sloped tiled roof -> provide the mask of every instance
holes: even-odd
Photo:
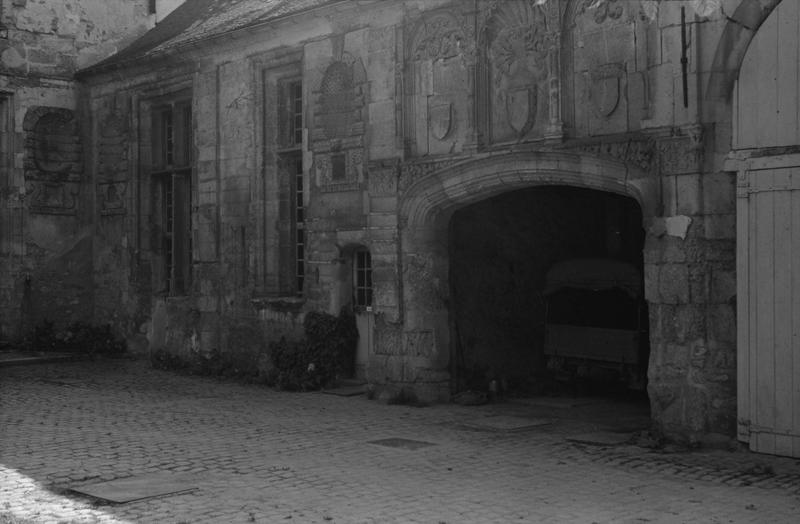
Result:
[[[264,24],[279,18],[301,12],[341,0],[187,0],[152,29],[117,53],[102,61],[81,71],[80,74],[89,74],[165,53],[183,46],[201,42],[240,29]]]

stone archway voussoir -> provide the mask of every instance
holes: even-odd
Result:
[[[644,178],[644,173],[633,173],[640,176],[631,177],[631,168],[623,163],[572,153],[550,152],[536,152],[501,155],[489,155],[467,163],[460,163],[438,171],[409,188],[401,205],[401,214],[407,218],[409,226],[420,225],[432,226],[432,220],[466,205],[507,192],[536,186],[561,185],[606,191],[635,198],[645,208],[639,183],[631,180]]]

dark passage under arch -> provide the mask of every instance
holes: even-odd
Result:
[[[545,351],[547,308],[559,309],[560,321],[570,322],[569,314],[574,311],[576,324],[601,324],[628,329],[641,327],[644,345],[640,369],[646,374],[648,319],[639,281],[639,303],[644,309],[637,312],[623,290],[613,289],[581,296],[577,290],[558,299],[545,296],[546,274],[558,263],[569,260],[611,260],[630,265],[642,276],[644,235],[640,205],[631,198],[598,190],[561,186],[545,186],[516,190],[460,208],[452,216],[449,229],[451,356],[455,390],[486,390],[494,380],[512,393],[529,394],[550,393],[562,383],[563,371],[553,369],[552,359]],[[593,369],[581,369],[582,378],[597,378],[616,387],[624,377],[612,375],[616,365],[612,363]]]

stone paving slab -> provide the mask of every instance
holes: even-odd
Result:
[[[362,385],[358,385],[356,386],[343,386],[335,388],[327,389],[322,391],[323,394],[327,394],[347,397],[352,396],[356,396],[365,394],[365,387]]]
[[[552,420],[548,419],[536,418],[533,419],[507,415],[496,415],[470,420],[465,423],[468,426],[483,429],[488,429],[502,431],[517,431],[529,429],[539,426],[551,424]]]
[[[86,360],[87,356],[75,354],[32,351],[19,351],[12,350],[8,351],[0,351],[0,367],[39,364],[45,364],[61,362],[68,362]]]
[[[141,362],[102,361],[13,367],[0,369],[0,518],[47,523],[241,523],[256,522],[346,523],[667,522],[795,522],[800,510],[800,466],[797,461],[739,451],[664,452],[631,445],[590,445],[567,440],[568,436],[598,430],[600,422],[573,419],[571,409],[550,424],[521,431],[477,431],[465,423],[485,416],[542,417],[542,408],[508,403],[483,406],[436,405],[424,408],[382,404],[365,398],[275,391],[262,387],[154,371]],[[69,493],[69,488],[129,477],[163,473],[192,475],[196,482],[192,491],[112,505],[97,504]],[[370,444],[385,438],[436,443],[413,450]],[[91,389],[71,387],[76,379],[92,385]]]
[[[607,431],[596,431],[594,432],[568,436],[566,440],[574,442],[596,445],[614,446],[621,445],[630,442],[634,436],[634,435],[627,433],[618,433]]]
[[[518,398],[510,399],[514,402],[526,405],[562,409],[567,409],[582,406],[597,404],[602,401],[598,399],[589,397],[532,397],[528,398]]]
[[[81,485],[70,489],[75,493],[118,504],[141,500],[143,499],[186,492],[196,489],[196,476],[188,474],[178,474],[170,472],[157,472],[112,480]]]

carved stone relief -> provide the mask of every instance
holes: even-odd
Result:
[[[458,159],[447,160],[430,162],[402,163],[400,177],[398,184],[400,190],[404,191],[414,183],[441,169],[451,166],[459,161]]]
[[[363,174],[364,164],[364,156],[362,148],[355,148],[329,154],[319,154],[315,155],[315,165],[317,174],[317,178],[321,191],[325,192],[348,191],[360,189],[361,184],[364,178]],[[335,173],[334,168],[334,159],[337,155],[341,155],[344,165],[343,173],[339,174]]]
[[[49,182],[45,180],[26,180],[26,192],[29,203],[29,208],[32,213],[41,214],[66,215],[75,215],[77,211],[78,198],[80,191],[80,184],[73,182]]]
[[[501,2],[489,2],[482,11],[481,44],[485,57],[484,72],[479,77],[479,90],[485,92],[479,97],[488,107],[488,113],[484,118],[483,134],[495,142],[541,137],[549,133],[552,127],[558,127],[560,116],[557,111],[551,111],[551,105],[559,106],[558,76],[559,72],[558,50],[559,36],[557,6],[537,5],[531,2],[512,0]]]
[[[669,131],[669,136],[632,134],[622,139],[599,139],[581,140],[566,145],[568,148],[624,162],[637,167],[647,173],[667,175],[697,173],[701,169],[703,157],[703,130],[701,126],[692,126],[687,128],[677,128]]]
[[[566,15],[571,21],[567,26],[566,51],[572,64],[569,82],[572,95],[570,113],[575,119],[576,134],[603,134],[628,132],[631,121],[637,124],[644,114],[629,118],[628,96],[635,95],[635,100],[645,97],[647,93],[639,92],[645,87],[641,84],[629,85],[628,74],[636,69],[636,23],[641,23],[638,3],[610,0],[598,4],[589,0],[580,0],[575,6],[574,11]]]
[[[98,199],[100,203],[100,213],[102,216],[121,215],[126,213],[125,199],[125,194],[127,190],[127,182],[112,182],[110,183],[102,183],[98,184]]]
[[[411,25],[406,54],[407,79],[406,84],[409,95],[404,101],[405,131],[408,147],[412,154],[443,154],[460,150],[467,140],[472,125],[469,106],[475,60],[475,47],[473,35],[466,17],[456,13],[442,11],[423,15],[416,24]]]
[[[316,94],[318,95],[315,114],[316,126],[314,137],[315,162],[318,183],[322,191],[346,191],[359,189],[360,185],[363,180],[364,158],[363,142],[364,128],[364,111],[367,85],[366,72],[362,59],[340,49],[326,69]]]
[[[374,351],[376,355],[398,355],[402,354],[402,334],[397,326],[393,324],[389,324],[381,322],[381,327],[375,330],[375,336]]]
[[[333,140],[344,138],[353,134],[353,124],[362,121],[361,111],[364,105],[364,97],[363,88],[366,81],[366,71],[360,58],[354,57],[348,53],[343,53],[340,59],[333,61],[326,70],[319,88],[319,102],[317,112],[326,139]]]
[[[659,141],[658,148],[661,165],[662,174],[679,174],[696,173],[701,170],[703,155],[703,136],[702,127],[698,126],[687,129],[684,135],[666,138]]]
[[[424,17],[418,26],[414,36],[410,58],[414,61],[441,60],[465,55],[472,55],[475,50],[473,40],[467,37],[468,32],[465,27],[464,21],[449,13],[437,13],[432,16]]]
[[[589,10],[593,19],[596,24],[602,24],[608,20],[618,20],[622,17],[624,10],[622,3],[618,0],[609,0],[599,3],[592,0],[581,0],[576,14],[584,14]]]
[[[98,152],[98,174],[100,178],[107,180],[128,179],[128,132],[126,121],[122,115],[112,112],[102,121],[99,127]]]
[[[570,144],[570,148],[580,151],[621,161],[635,166],[649,173],[654,171],[658,159],[656,141],[650,137],[643,137],[639,138],[630,138],[622,140],[595,140]]]
[[[128,153],[128,136],[129,132],[127,121],[123,115],[113,110],[101,121],[98,132],[98,176],[99,180],[96,191],[101,216],[111,216],[122,215],[126,214],[125,196],[127,189],[127,181],[129,174]]]
[[[619,63],[604,64],[593,69],[590,73],[590,86],[588,98],[596,114],[601,118],[609,118],[619,106],[622,88],[622,84],[625,76],[625,64]]]
[[[404,332],[404,354],[413,357],[430,357],[434,355],[435,351],[433,332],[428,330],[417,330],[413,331],[408,331]]]
[[[83,171],[83,152],[74,112],[63,108],[36,106],[27,111],[23,124],[25,135],[25,154],[24,167],[26,191],[29,196],[31,212],[45,214],[75,214]]]
[[[391,167],[377,166],[375,167],[370,167],[368,173],[368,190],[371,196],[395,196],[397,193],[398,180],[396,167],[392,166]]]
[[[57,179],[79,179],[82,173],[82,154],[81,145],[74,113],[70,110],[61,108],[35,107],[28,110],[23,126],[26,133],[26,157],[25,166],[26,176]]]

